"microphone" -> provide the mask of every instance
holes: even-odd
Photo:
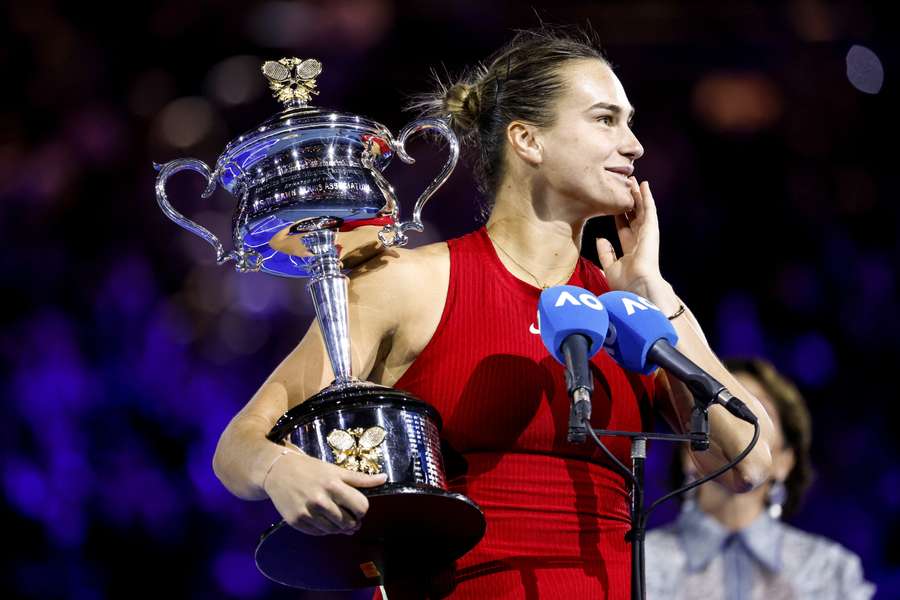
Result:
[[[585,442],[587,433],[585,423],[589,426],[591,411],[591,395],[593,391],[593,377],[589,365],[590,359],[600,351],[607,334],[609,319],[603,305],[595,294],[576,286],[565,285],[548,288],[541,293],[538,305],[538,324],[542,341],[549,352],[557,361],[564,365],[567,388],[571,400],[569,424],[567,439],[571,444]]]
[[[659,308],[645,298],[627,291],[612,291],[601,295],[600,300],[607,310],[609,321],[609,331],[604,346],[610,356],[624,368],[647,375],[653,373],[659,365],[687,385],[699,405],[704,411],[714,402],[719,403],[735,416],[750,423],[755,423],[757,418],[742,401],[735,397],[719,382],[675,348],[678,338],[675,329]]]

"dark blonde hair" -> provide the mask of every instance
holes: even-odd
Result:
[[[427,116],[449,117],[451,126],[461,141],[472,164],[477,184],[487,202],[483,212],[488,213],[503,174],[503,152],[506,127],[513,121],[521,121],[540,126],[553,125],[555,113],[553,106],[565,86],[559,70],[567,61],[587,59],[601,60],[606,65],[610,64],[601,51],[595,35],[591,29],[542,25],[537,29],[519,30],[513,38],[483,63],[467,70],[454,81],[445,81],[436,75],[437,87],[434,91],[415,97],[409,107]]]

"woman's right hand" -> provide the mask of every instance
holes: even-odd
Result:
[[[350,471],[299,452],[290,452],[278,458],[266,477],[263,486],[279,513],[290,526],[305,534],[314,535],[342,534],[351,535],[357,531],[369,506],[368,498],[356,488],[371,488],[384,484],[387,479],[386,474],[372,475]]]

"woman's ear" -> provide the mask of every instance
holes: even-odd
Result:
[[[542,147],[539,140],[536,135],[536,127],[532,125],[519,121],[511,121],[506,130],[507,140],[513,153],[532,167],[541,164],[543,158]]]

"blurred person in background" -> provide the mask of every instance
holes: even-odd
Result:
[[[725,600],[866,600],[873,596],[875,587],[864,579],[859,557],[837,543],[820,536],[806,533],[783,522],[781,517],[795,515],[814,476],[810,456],[811,420],[807,406],[796,386],[762,358],[725,360],[725,365],[764,406],[775,426],[772,480],[750,492],[737,494],[714,480],[689,491],[676,522],[648,533],[646,541],[647,600]],[[699,476],[683,447],[672,461],[672,482],[676,487]]]
[[[484,509],[488,530],[478,545],[458,561],[451,577],[426,574],[420,581],[387,585],[389,599],[438,597],[479,598],[630,598],[631,550],[626,538],[630,523],[626,480],[595,445],[566,442],[569,407],[563,368],[549,355],[534,324],[541,290],[567,282],[599,294],[615,288],[646,296],[670,318],[680,337],[678,348],[740,396],[760,418],[761,436],[755,448],[724,480],[735,490],[747,490],[769,479],[772,427],[763,409],[715,357],[694,318],[659,271],[659,236],[656,210],[648,182],[639,184],[631,172],[644,151],[631,128],[633,110],[621,83],[591,37],[545,27],[520,33],[482,65],[420,99],[416,106],[427,116],[450,116],[450,124],[474,157],[475,173],[488,204],[486,225],[457,239],[408,250],[391,250],[365,263],[350,276],[349,304],[354,374],[377,383],[400,388],[434,405],[443,417],[442,439],[465,458],[467,471],[449,482],[450,489],[467,495]],[[223,432],[213,461],[216,474],[233,494],[248,500],[269,498],[288,523],[309,535],[353,534],[368,508],[367,497],[357,489],[383,485],[385,476],[355,473],[298,452],[287,453],[264,437],[280,416],[327,385],[333,377],[316,323]],[[593,400],[592,426],[628,430],[644,429],[644,410],[653,405],[680,431],[689,420],[694,400],[685,386],[660,372],[655,378],[626,372],[602,351],[591,360],[597,384]],[[694,457],[701,472],[710,472],[736,457],[750,441],[753,429],[716,406],[711,409],[711,450]],[[623,255],[606,239],[596,240],[602,269],[580,256],[583,228],[588,218],[614,216]],[[630,462],[630,442],[616,437],[607,446],[624,463]]]

